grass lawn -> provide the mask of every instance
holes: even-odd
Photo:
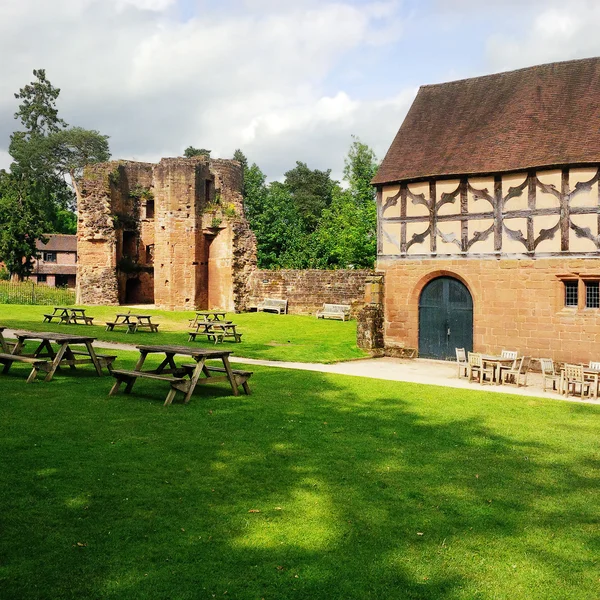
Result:
[[[243,333],[242,343],[223,342],[239,356],[271,360],[330,363],[364,357],[368,354],[356,347],[356,321],[343,322],[331,320],[317,319],[313,316],[281,315],[270,313],[230,313],[226,317],[238,325],[238,330]],[[156,334],[141,331],[135,334],[127,334],[124,329],[112,332],[105,332],[105,322],[114,320],[115,313],[128,310],[119,307],[98,306],[86,307],[86,313],[93,317],[97,325],[63,325],[43,322],[43,314],[51,311],[48,306],[0,305],[0,325],[12,328],[27,329],[35,331],[76,331],[91,335],[103,340],[136,344],[167,344],[188,345],[187,337],[188,320],[194,317],[194,312],[185,312],[137,309],[131,311],[154,315],[153,320],[160,325],[160,332]],[[189,345],[212,347],[212,342],[198,341]]]
[[[139,382],[131,396],[106,397],[113,379],[95,377],[89,368],[57,375],[52,383],[25,384],[28,367],[16,364],[9,375],[0,375],[1,453],[0,486],[0,599],[164,599],[228,598],[243,599],[430,599],[585,600],[598,597],[599,565],[600,407],[589,405],[279,369],[254,368],[251,396],[230,397],[226,387],[203,388],[188,405],[161,406],[167,389],[148,380]],[[136,355],[121,352],[119,364],[131,368]]]

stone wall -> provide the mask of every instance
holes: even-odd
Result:
[[[558,361],[584,363],[598,359],[600,344],[600,308],[585,308],[585,281],[600,281],[600,258],[558,258],[504,259],[428,259],[404,261],[379,259],[378,268],[385,271],[385,346],[404,346],[418,348],[419,298],[422,290],[429,281],[440,276],[454,277],[466,285],[473,298],[473,351],[496,354],[505,348],[518,350],[518,354],[552,358]],[[564,280],[577,280],[579,287],[579,307],[565,308]]]
[[[248,306],[256,304],[265,298],[288,299],[288,312],[292,314],[314,314],[321,309],[324,303],[343,304],[351,305],[353,319],[364,305],[365,287],[365,280],[373,272],[366,270],[256,270],[251,275],[249,281],[247,301]]]

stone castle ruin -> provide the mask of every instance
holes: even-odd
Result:
[[[256,240],[244,216],[242,192],[242,167],[237,161],[196,157],[192,158],[164,158],[157,164],[128,161],[109,162],[86,167],[82,183],[82,195],[78,208],[78,262],[77,301],[82,304],[133,304],[154,303],[158,308],[176,310],[210,309],[243,310],[248,302],[250,276],[256,269]]]

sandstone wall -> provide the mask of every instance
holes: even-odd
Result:
[[[294,314],[314,314],[326,303],[351,305],[353,319],[364,305],[365,287],[365,280],[373,272],[366,270],[255,270],[249,278],[248,305],[256,304],[265,298],[288,299],[288,312]]]
[[[558,361],[581,362],[598,359],[600,344],[600,309],[585,308],[585,280],[600,280],[600,258],[564,258],[513,259],[428,259],[405,261],[379,259],[378,268],[385,271],[385,346],[403,345],[418,348],[419,297],[425,285],[435,277],[446,276],[457,278],[467,286],[473,298],[474,351],[497,354],[504,348],[518,350],[519,354],[553,358]],[[579,307],[565,308],[564,279],[576,279],[579,283]]]

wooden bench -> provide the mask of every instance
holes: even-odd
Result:
[[[250,389],[248,383],[248,381],[253,374],[253,372],[243,370],[233,369],[231,370],[235,377],[237,384],[242,386],[246,394],[250,396]],[[216,373],[225,374],[227,370],[223,367],[218,367],[205,365],[204,368],[205,374]],[[195,364],[183,364],[181,368],[185,369],[187,374],[191,376],[196,366]]]
[[[164,404],[166,406],[172,403],[177,391],[186,392],[187,390],[186,384],[188,383],[185,378],[179,376],[165,375],[149,372],[121,370],[112,370],[111,374],[116,380],[108,395],[110,396],[115,395],[124,381],[126,384],[125,393],[129,393],[132,389],[133,385],[138,378],[143,378],[153,380],[166,381],[170,383],[171,387]],[[182,367],[181,374],[186,372]]]
[[[256,306],[257,312],[278,312],[276,314],[287,313],[287,300],[266,298]]]
[[[106,331],[113,331],[115,327],[121,327],[119,326],[127,327],[126,333],[135,333],[138,329],[143,328],[149,328],[150,332],[158,333],[159,324],[151,323],[139,323],[131,322],[133,323],[113,322],[106,322]]]
[[[217,323],[212,322],[208,323],[199,323],[197,331],[190,331],[188,341],[195,341],[197,335],[206,336],[209,341],[214,341],[215,344],[222,342],[226,338],[233,338],[235,342],[239,343],[241,340],[242,333],[236,331],[236,325],[232,323]]]
[[[114,355],[108,355],[100,354],[96,353],[95,355],[99,362],[102,367],[106,367],[109,371],[112,371],[112,363],[118,358]],[[80,351],[70,351],[74,355],[80,355],[89,357],[88,353]]]
[[[94,317],[91,317],[84,314],[82,315],[73,314],[70,318],[70,322],[73,323],[77,323],[81,321],[87,325],[93,325],[93,321]]]
[[[345,322],[346,318],[350,319],[350,312],[351,308],[350,305],[336,304],[330,304],[324,303],[322,309],[316,313],[316,318],[324,318],[344,320]]]
[[[27,383],[34,381],[39,371],[42,370],[49,372],[51,367],[51,361],[46,360],[41,358],[10,354],[6,353],[0,353],[0,364],[4,364],[3,373],[8,373],[10,368],[14,362],[20,362],[30,364],[32,365],[32,370],[27,379]]]
[[[44,318],[43,322],[52,322],[54,318],[55,319],[56,319],[61,323],[65,324],[69,324],[70,322],[71,317],[69,315],[63,314],[43,314]]]

